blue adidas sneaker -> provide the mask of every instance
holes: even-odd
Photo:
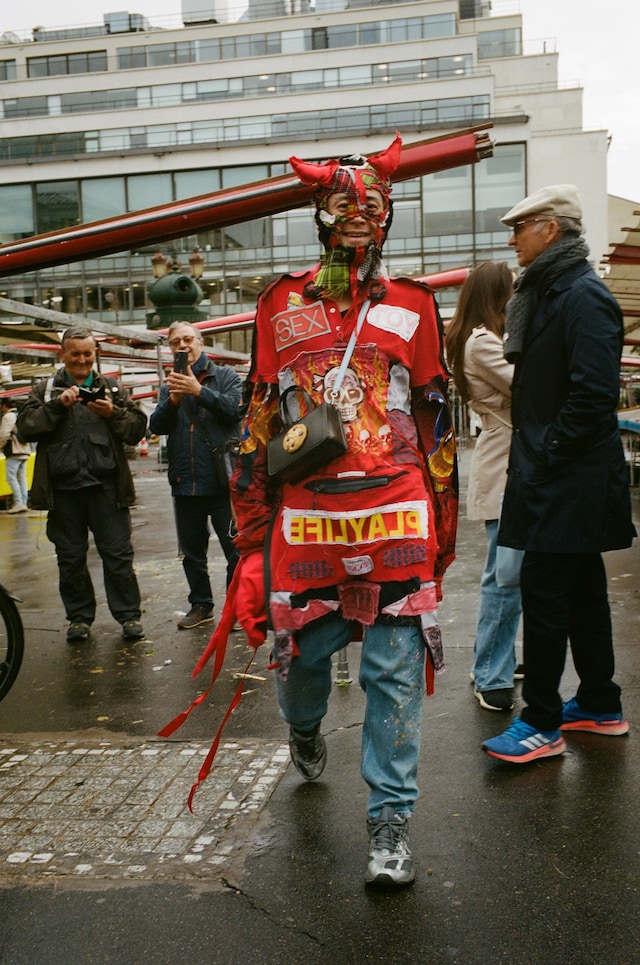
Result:
[[[561,755],[567,747],[560,730],[540,731],[519,718],[515,718],[510,726],[503,734],[483,742],[482,748],[491,756],[504,761],[517,764],[523,764],[540,758]]]
[[[575,697],[563,704],[561,731],[577,731],[614,736],[619,736],[629,733],[629,724],[623,717],[622,713],[615,713],[597,714],[581,709]]]

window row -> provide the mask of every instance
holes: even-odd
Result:
[[[171,106],[193,102],[299,93],[310,91],[398,83],[407,83],[470,74],[472,69],[472,55],[453,56],[338,68],[317,69],[201,81],[159,85],[152,87],[130,88],[6,99],[0,102],[0,115],[8,119],[32,116],[51,116],[61,114]]]
[[[406,42],[419,39],[431,39],[455,35],[456,27],[454,13],[368,23],[340,25],[221,38],[213,38],[117,48],[117,70],[260,57],[275,54],[290,54],[316,50]],[[27,57],[27,78],[37,78],[109,71],[110,64],[106,49],[62,54]],[[478,58],[485,59],[522,55],[521,28],[511,28],[478,33]],[[17,80],[17,63],[14,59],[0,61],[0,81]]]
[[[0,142],[0,159],[5,160],[119,151],[136,149],[155,151],[184,146],[221,145],[244,141],[268,141],[276,138],[311,139],[336,133],[367,133],[398,129],[406,131],[427,129],[435,127],[467,125],[488,120],[490,116],[490,95],[477,96],[319,111],[227,118],[138,127],[38,135],[5,139]]]
[[[394,43],[456,35],[456,16],[452,13],[354,24],[343,24],[321,27],[185,41],[123,47],[117,50],[118,68],[122,70],[180,64],[261,57],[273,54],[290,54],[325,49]]]

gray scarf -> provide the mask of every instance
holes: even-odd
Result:
[[[506,322],[504,338],[504,356],[509,363],[515,363],[522,353],[528,324],[534,315],[541,295],[549,289],[556,280],[570,268],[587,258],[590,250],[583,238],[571,236],[561,238],[538,256],[532,263],[514,282],[514,293],[506,308]]]

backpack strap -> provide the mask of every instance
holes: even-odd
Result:
[[[47,379],[43,400],[46,403],[50,401],[52,396],[52,391],[54,383],[54,377],[52,376]]]

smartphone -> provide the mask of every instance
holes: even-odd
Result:
[[[188,362],[188,351],[175,351],[174,360],[173,371],[179,374],[187,374]]]

